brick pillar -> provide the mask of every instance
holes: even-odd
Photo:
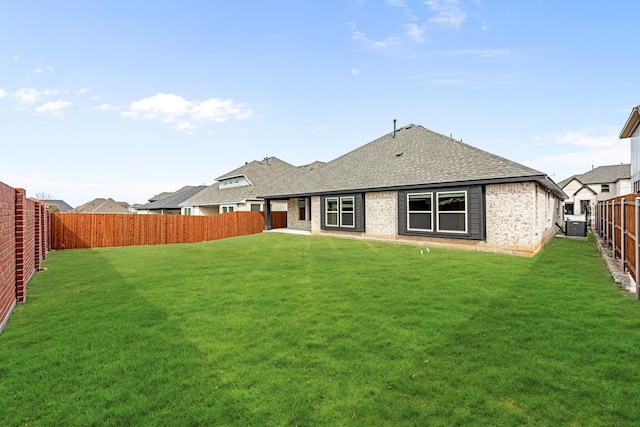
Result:
[[[16,239],[15,243],[16,255],[16,299],[18,303],[22,303],[26,301],[26,281],[27,283],[29,273],[25,271],[25,238],[26,232],[25,228],[26,220],[26,194],[24,189],[16,189],[15,218],[15,225]]]
[[[34,248],[35,264],[34,266],[36,271],[40,271],[40,264],[42,257],[42,242],[43,244],[42,234],[43,228],[41,210],[42,204],[38,202],[35,206],[35,210],[34,214],[35,218],[35,231]]]

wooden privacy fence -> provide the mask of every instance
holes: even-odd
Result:
[[[612,251],[614,257],[621,260],[625,271],[630,273],[636,284],[636,299],[640,299],[640,240],[637,235],[640,228],[640,194],[631,194],[603,201],[598,202],[596,209],[596,231]]]
[[[201,242],[259,233],[263,231],[265,225],[264,214],[260,212],[237,212],[205,216],[160,215],[55,213],[52,217],[52,249],[65,249],[88,248]],[[286,212],[271,212],[272,228],[286,228]]]

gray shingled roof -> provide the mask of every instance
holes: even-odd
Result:
[[[576,179],[583,184],[588,185],[593,184],[614,183],[622,179],[631,179],[631,164],[619,164],[615,165],[599,166],[583,174],[574,175],[558,183],[561,188],[565,187],[571,180]]]
[[[46,205],[51,205],[57,208],[59,212],[67,212],[73,209],[73,207],[69,205],[69,204],[62,200],[56,199],[47,199],[45,200],[40,200]]]
[[[528,167],[487,152],[434,132],[418,125],[411,124],[396,131],[388,134],[325,164],[310,168],[300,168],[292,175],[283,177],[276,188],[260,195],[271,198],[350,191],[378,190],[423,185],[441,185],[461,183],[537,181],[560,197],[567,198],[559,187],[543,173]]]
[[[75,208],[70,211],[76,213],[130,213],[128,207],[129,205],[125,202],[118,202],[110,198],[97,198],[93,200]]]
[[[172,209],[180,209],[180,203],[207,188],[205,185],[201,185],[199,186],[189,186],[170,194],[170,195],[161,199],[143,205],[138,207],[138,210],[149,210]]]
[[[248,199],[260,199],[259,195],[271,191],[275,182],[279,181],[282,176],[287,176],[298,169],[294,166],[275,157],[268,157],[260,161],[252,161],[234,170],[223,175],[215,180],[220,181],[225,179],[243,176],[247,178],[251,183],[251,185],[236,186],[223,188],[220,188],[219,182],[215,183],[196,195],[182,202],[180,206],[207,206],[224,204],[229,203],[240,203]]]

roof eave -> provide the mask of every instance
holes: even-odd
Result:
[[[405,190],[420,189],[428,186],[438,188],[442,188],[459,186],[495,184],[526,182],[537,182],[543,186],[563,200],[569,198],[565,192],[546,175],[534,175],[529,176],[489,179],[460,181],[437,183],[419,183],[417,184],[381,187],[320,191],[287,194],[267,195],[260,195],[259,197],[272,200],[323,195],[329,195],[349,193],[358,193]]]
[[[640,106],[638,106],[633,108],[631,113],[620,134],[620,139],[627,138],[631,137],[634,132],[637,128],[640,123]]]

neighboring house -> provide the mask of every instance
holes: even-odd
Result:
[[[137,207],[137,214],[181,214],[180,202],[181,203],[207,188],[204,184],[200,186],[186,186],[173,193],[161,193],[165,196],[161,198],[157,196],[153,198],[154,201]]]
[[[130,212],[128,203],[124,202],[117,202],[110,198],[105,199],[103,198],[97,198],[89,202],[75,208],[68,212],[79,213],[106,213],[129,214]]]
[[[46,209],[55,212],[59,212],[64,213],[72,210],[74,208],[62,200],[58,200],[51,199],[47,200],[41,200],[42,203],[44,203]]]
[[[283,178],[296,172],[298,168],[275,157],[267,157],[260,161],[252,161],[216,179],[215,183],[201,192],[180,204],[183,214],[198,215],[208,215],[238,211],[264,211],[263,200],[258,194],[267,193],[273,188],[273,184]],[[275,202],[270,209],[276,211],[287,211],[287,202]]]
[[[634,193],[640,193],[640,111],[640,106],[633,107],[633,109],[626,123],[621,132],[620,137],[621,139],[626,138],[630,138],[631,164],[631,168],[630,172],[631,178],[631,186]]]
[[[562,219],[561,202],[567,196],[548,176],[541,172],[473,147],[420,126],[411,124],[388,134],[327,163],[308,168],[299,168],[295,176],[286,176],[270,191],[259,194],[267,201],[288,200],[288,228],[309,231],[313,234],[327,234],[462,247],[527,255],[533,255],[554,236]],[[270,213],[265,212],[266,228],[270,229]]]
[[[585,173],[572,176],[558,183],[558,184],[569,198],[565,200],[565,204],[564,212],[568,217],[579,216],[590,222],[594,219],[591,215],[598,201],[607,199],[631,193],[631,183],[630,164],[615,165],[599,166]]]

